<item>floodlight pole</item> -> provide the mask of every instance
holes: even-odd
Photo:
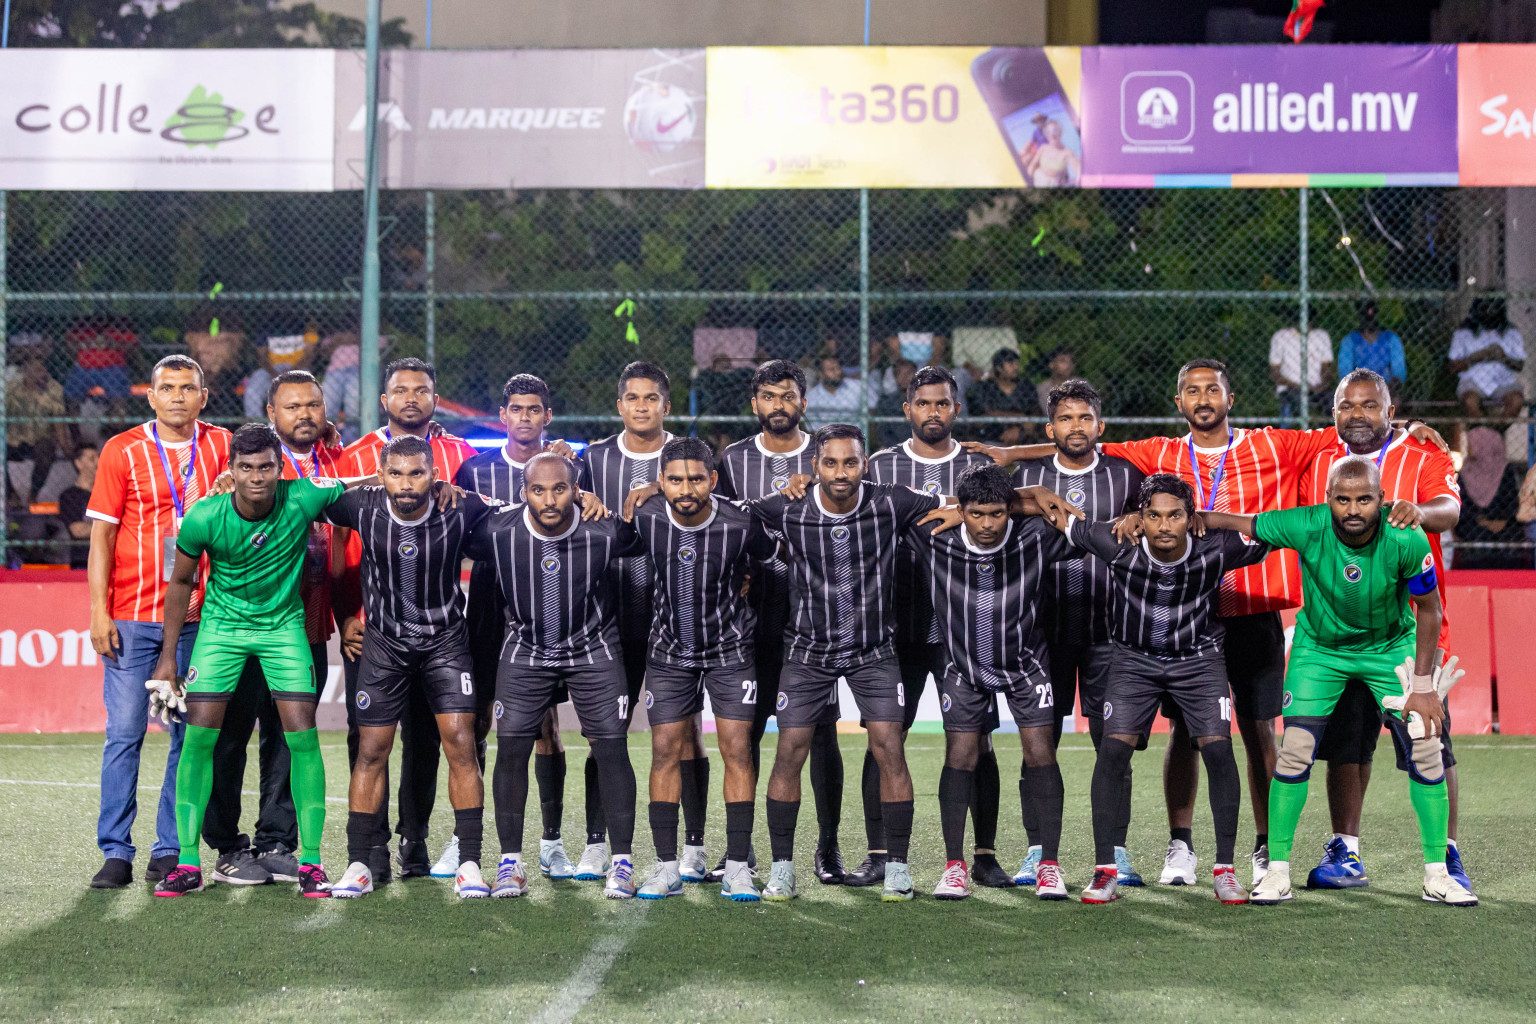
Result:
[[[359,362],[359,392],[360,430],[366,434],[378,428],[379,406],[376,397],[379,384],[380,278],[378,211],[379,196],[377,150],[378,123],[379,31],[382,0],[368,0],[366,17],[365,168],[365,233],[363,259]]]

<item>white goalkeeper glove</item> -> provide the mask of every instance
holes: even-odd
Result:
[[[1458,666],[1459,660],[1457,656],[1451,656],[1444,664],[1435,668],[1431,675],[1434,691],[1442,702],[1446,700],[1449,692],[1466,674]],[[1403,709],[1407,699],[1413,692],[1414,659],[1410,657],[1396,667],[1395,671],[1403,690],[1402,696],[1393,696],[1383,700],[1383,707],[1400,713]],[[1417,714],[1411,713],[1408,722],[1408,732],[1411,739],[1422,739],[1425,735],[1423,723]]]
[[[183,722],[186,710],[185,689],[185,680],[179,677],[172,681],[149,679],[144,683],[149,693],[149,716],[153,718],[157,717],[166,725]]]

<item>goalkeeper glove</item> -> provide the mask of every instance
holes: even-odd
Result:
[[[1452,656],[1442,665],[1435,668],[1431,675],[1433,690],[1442,702],[1446,701],[1449,691],[1465,676],[1465,670],[1458,668],[1459,660],[1457,656]],[[1405,705],[1407,698],[1413,693],[1414,659],[1409,657],[1394,670],[1404,691],[1402,695],[1383,699],[1383,707],[1400,713]],[[1419,716],[1411,713],[1408,722],[1408,732],[1411,739],[1421,739],[1425,737],[1424,725]]]
[[[149,714],[151,718],[159,717],[163,724],[179,723],[184,720],[186,709],[185,693],[186,689],[185,680],[179,677],[174,680],[147,680],[145,685],[149,693]]]

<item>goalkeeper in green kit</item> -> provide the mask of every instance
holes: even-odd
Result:
[[[1299,552],[1306,600],[1299,614],[1285,679],[1284,728],[1269,799],[1270,868],[1251,893],[1251,903],[1270,906],[1293,898],[1288,861],[1296,827],[1307,798],[1308,781],[1318,741],[1348,679],[1366,682],[1385,709],[1384,720],[1408,753],[1410,797],[1419,825],[1425,861],[1423,900],[1457,906],[1476,906],[1476,896],[1449,875],[1445,866],[1449,809],[1441,757],[1442,697],[1457,677],[1454,659],[1439,667],[1436,654],[1441,612],[1428,539],[1420,527],[1397,529],[1386,523],[1379,467],[1370,458],[1350,457],[1337,461],[1330,470],[1325,504],[1242,516],[1204,512],[1205,527],[1237,530],[1269,544]]]

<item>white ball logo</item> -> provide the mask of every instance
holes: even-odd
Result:
[[[1177,124],[1180,104],[1172,92],[1160,86],[1155,86],[1143,92],[1137,102],[1137,118],[1138,124],[1157,129],[1170,127]]]
[[[660,83],[648,83],[629,96],[624,112],[624,123],[626,132],[632,142],[643,151],[665,153],[692,139],[697,128],[697,115],[693,102],[683,90]]]

